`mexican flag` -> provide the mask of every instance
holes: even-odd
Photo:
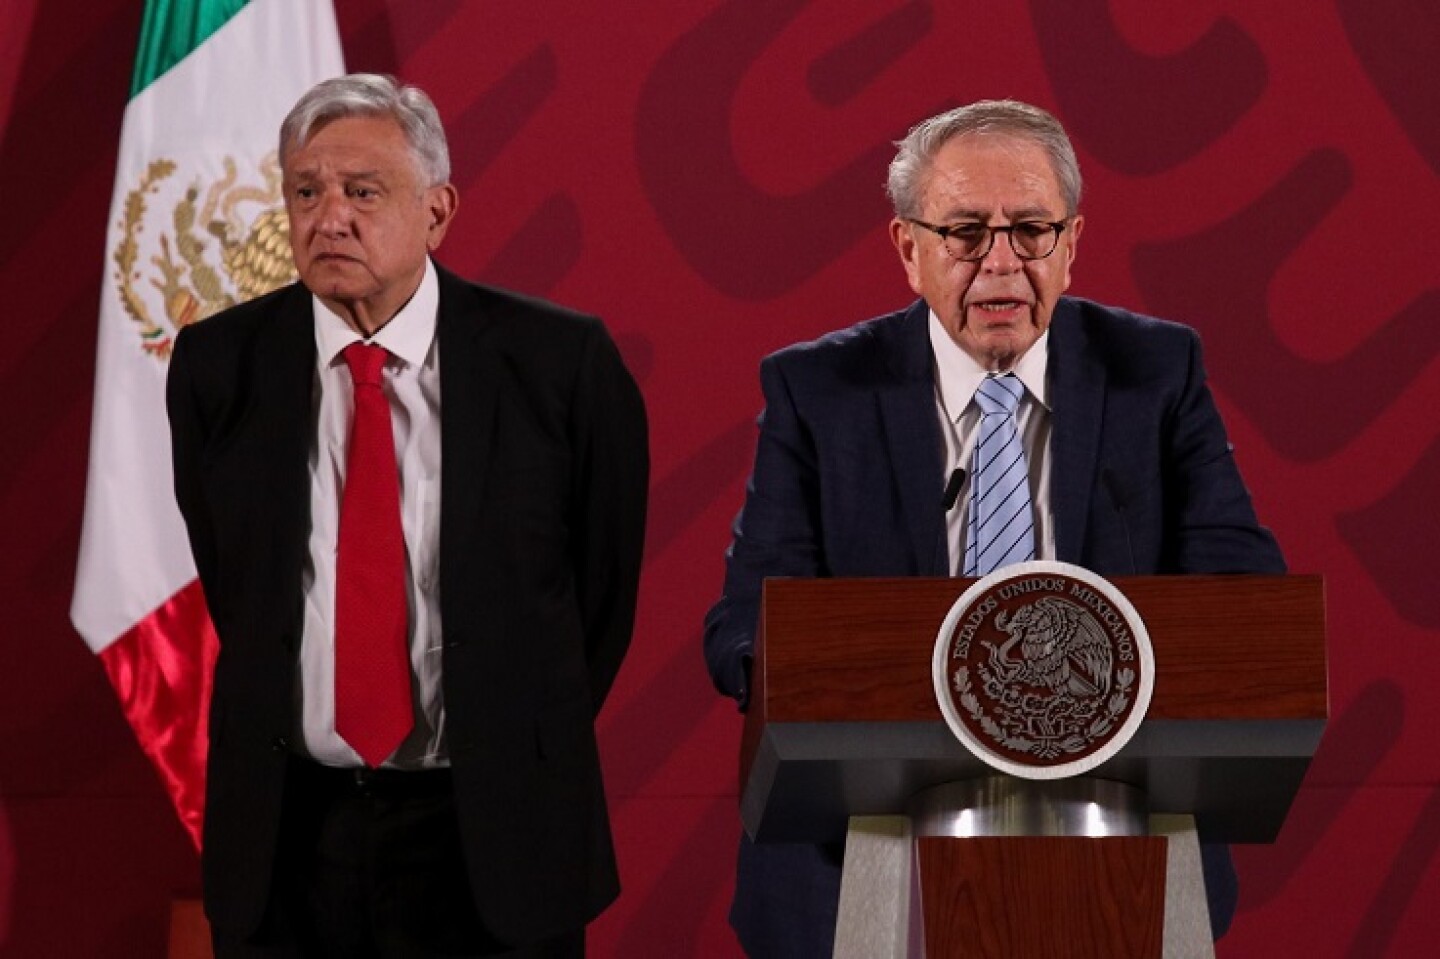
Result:
[[[317,82],[345,72],[332,0],[147,0],[119,152],[104,266],[85,516],[71,614],[75,627],[102,662],[146,754],[157,767],[185,827],[199,846],[203,809],[210,673],[217,647],[173,495],[164,385],[173,338],[181,328],[294,279],[276,150],[280,122],[302,93]]]

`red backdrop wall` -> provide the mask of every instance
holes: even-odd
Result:
[[[349,68],[397,72],[432,92],[450,129],[462,211],[440,257],[461,273],[556,299],[606,316],[647,395],[654,439],[652,514],[638,637],[600,726],[626,892],[591,932],[596,956],[736,956],[725,922],[738,824],[733,777],[740,717],[708,687],[698,627],[721,582],[721,556],[753,451],[757,360],[772,349],[904,304],[910,296],[886,239],[882,180],[891,142],[919,117],[973,98],[1014,95],[1052,108],[1071,129],[1087,179],[1086,226],[1073,292],[1193,323],[1204,335],[1215,387],[1262,516],[1278,533],[1294,570],[1326,574],[1331,635],[1332,720],[1306,785],[1277,844],[1239,850],[1243,900],[1220,956],[1428,956],[1440,933],[1439,589],[1440,389],[1440,246],[1440,85],[1432,75],[1440,8],[1414,0],[1312,2],[1035,0],[1019,3],[787,0],[525,4],[342,0],[337,4]],[[197,861],[122,719],[100,668],[66,621],[83,497],[98,296],[115,153],[141,11],[128,0],[8,0],[0,9],[0,286],[6,303],[0,390],[0,952],[9,957],[161,955],[169,899],[198,885]]]

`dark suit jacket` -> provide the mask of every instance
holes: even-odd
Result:
[[[648,471],[646,422],[641,396],[600,322],[533,299],[471,284],[438,268],[441,419],[440,597],[444,638],[442,684],[458,817],[477,908],[490,931],[504,940],[525,941],[580,927],[614,899],[618,887],[593,725],[630,641],[640,566]],[[203,864],[206,910],[216,927],[241,937],[258,927],[270,884],[294,711],[293,692],[302,615],[301,578],[310,523],[307,460],[312,444],[315,349],[310,293],[297,283],[184,330],[176,341],[168,382],[176,493],[221,646],[214,674]]]
[[[919,300],[909,308],[781,351],[760,364],[765,404],[754,468],[729,552],[723,596],[706,617],[705,656],[716,687],[745,705],[761,587],[765,577],[947,575],[947,556],[943,528],[943,445],[936,412],[927,305]],[[1198,337],[1190,328],[1064,296],[1056,307],[1050,332],[1048,370],[1053,415],[1051,484],[1057,558],[1108,575],[1284,571],[1284,563],[1274,539],[1258,523],[1204,376]],[[742,853],[736,915],[753,882],[784,896],[788,870],[749,869],[755,849]]]

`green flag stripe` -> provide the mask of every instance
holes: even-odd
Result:
[[[181,61],[224,25],[246,4],[249,0],[148,0],[144,13],[130,93],[132,99],[172,67]]]

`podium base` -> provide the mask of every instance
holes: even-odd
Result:
[[[948,959],[973,956],[1136,957],[1175,959],[1214,959],[1199,850],[1192,816],[1149,816],[1150,836],[920,838],[908,816],[852,817],[848,834],[834,956],[838,959]]]

